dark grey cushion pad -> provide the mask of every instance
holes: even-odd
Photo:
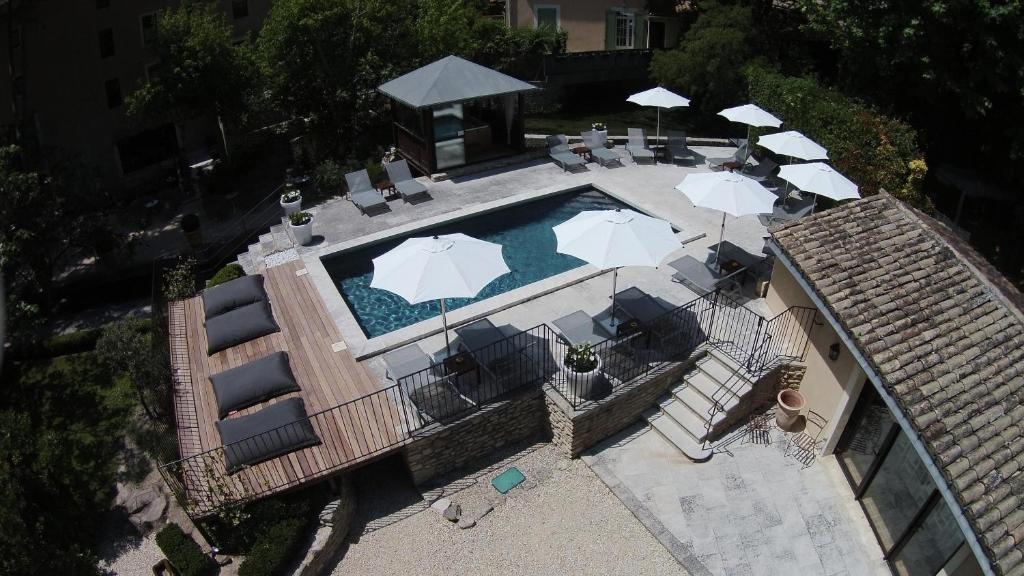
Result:
[[[287,352],[276,352],[269,355],[225,371],[209,376],[218,405],[218,417],[223,420],[231,412],[243,409],[290,392],[301,391],[290,368]]]
[[[209,355],[256,338],[279,331],[279,327],[274,319],[269,302],[261,301],[241,307],[206,320],[206,329]]]
[[[204,290],[202,295],[205,315],[208,319],[243,306],[268,299],[264,286],[264,279],[262,275],[252,275],[238,278],[208,289]]]
[[[216,425],[224,447],[226,473],[232,474],[247,466],[262,462],[303,448],[320,444],[321,440],[317,436],[307,416],[303,400],[299,398],[290,398],[262,409],[254,414],[218,421]]]

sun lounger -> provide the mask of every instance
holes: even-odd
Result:
[[[406,160],[402,159],[394,162],[386,163],[385,166],[388,176],[403,199],[408,202],[410,198],[425,196],[429,196],[427,187],[423,184],[413,178],[410,171]]]
[[[696,156],[694,152],[688,148],[687,143],[686,133],[681,131],[669,130],[667,133],[667,147],[669,158],[673,163],[679,161],[683,161],[693,164],[696,160]]]
[[[547,137],[549,149],[549,156],[566,171],[569,166],[580,166],[585,165],[586,161],[578,155],[571,152],[567,144],[567,138],[563,135],[553,135]]]
[[[758,182],[764,182],[772,178],[775,170],[778,168],[778,164],[769,158],[764,158],[755,166],[743,172],[744,175]]]
[[[612,337],[612,335],[589,315],[582,311],[577,311],[551,322],[553,326],[560,336],[571,345],[577,345],[585,343],[596,344]]]
[[[636,287],[631,287],[616,294],[615,298],[616,306],[627,315],[642,325],[647,324],[663,315],[670,310],[646,293]]]
[[[371,211],[386,209],[387,205],[381,194],[375,189],[370,181],[369,175],[367,171],[363,169],[345,175],[350,200],[358,207],[364,215]]]
[[[621,163],[620,157],[614,152],[608,149],[601,143],[595,130],[585,131],[580,133],[582,139],[585,145],[590,151],[591,156],[602,166],[606,166],[608,163],[617,162]]]
[[[741,144],[732,156],[720,158],[707,158],[706,162],[709,167],[713,169],[721,169],[727,165],[735,165],[735,168],[740,168],[745,165],[748,155],[748,149],[747,144]]]
[[[218,408],[218,418],[223,419],[233,412],[258,404],[287,393],[301,391],[290,368],[287,352],[277,352],[230,369],[209,376]]]
[[[646,136],[642,128],[628,128],[628,142],[626,146],[627,151],[635,162],[639,159],[646,159],[655,160],[654,153],[647,147],[646,140]]]
[[[387,353],[383,355],[383,360],[387,369],[386,377],[411,389],[434,382],[440,379],[430,369],[434,363],[418,344],[414,343]],[[415,374],[414,382],[407,379]]]

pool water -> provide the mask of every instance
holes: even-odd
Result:
[[[449,311],[556,275],[585,264],[577,258],[556,252],[556,240],[552,227],[569,219],[582,211],[624,208],[628,206],[594,189],[584,189],[518,205],[450,224],[444,224],[362,250],[322,259],[324,266],[367,337],[372,338],[441,315],[438,302],[426,302],[413,305],[393,293],[370,287],[373,274],[372,259],[390,250],[409,237],[460,232],[473,237],[502,245],[504,258],[511,272],[497,279],[487,286],[474,298],[447,299],[446,304]]]

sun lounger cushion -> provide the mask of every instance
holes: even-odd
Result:
[[[363,209],[386,205],[386,202],[380,194],[374,191],[360,191],[351,193],[350,192],[350,197],[353,203]]]
[[[405,198],[424,194],[428,192],[428,188],[423,184],[416,180],[397,181],[394,184],[399,193]]]
[[[290,368],[287,352],[276,352],[269,355],[210,376],[211,382],[218,407],[218,418],[224,419],[232,412],[246,408],[287,393],[301,391]]]
[[[563,337],[571,345],[577,345],[585,343],[596,344],[610,338],[610,334],[590,316],[582,311],[577,311],[552,322]]]
[[[228,474],[232,474],[247,466],[259,463],[303,448],[320,444],[321,440],[317,436],[310,422],[302,398],[289,398],[262,409],[253,414],[217,421],[216,426],[224,447],[225,467]]]
[[[274,319],[269,302],[262,301],[240,307],[206,320],[206,329],[209,355],[265,335],[279,331],[279,327]]]
[[[266,300],[267,296],[264,286],[264,277],[260,275],[251,275],[235,279],[203,291],[202,297],[205,315],[207,319],[249,304]]]
[[[647,323],[661,316],[669,310],[648,294],[636,287],[632,287],[616,294],[616,304],[629,315],[642,324]]]

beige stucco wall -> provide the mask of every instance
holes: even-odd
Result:
[[[863,384],[866,376],[848,349],[842,344],[838,335],[819,313],[811,330],[805,361],[807,369],[800,390],[806,401],[806,411],[813,410],[827,420],[828,424],[822,437],[828,447],[834,444],[833,432],[841,432]],[[766,300],[773,314],[778,314],[793,306],[815,307],[813,303],[790,273],[782,264],[777,262],[774,268]],[[835,361],[828,359],[829,347],[835,343],[840,343],[840,356]]]
[[[560,26],[567,34],[567,51],[572,52],[595,51],[605,50],[606,11],[613,8],[623,9],[637,13],[637,26],[644,24],[645,0],[565,0],[561,1],[535,0],[513,0],[510,8],[512,17],[510,24],[515,27],[535,27],[534,6],[558,6],[560,10]],[[666,31],[670,39],[675,37],[675,29]]]

